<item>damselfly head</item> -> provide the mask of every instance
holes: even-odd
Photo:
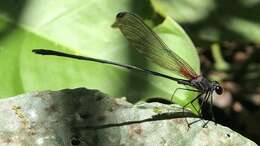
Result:
[[[212,81],[213,87],[215,91],[218,95],[221,95],[223,91],[223,89],[217,81],[213,81],[213,83]]]

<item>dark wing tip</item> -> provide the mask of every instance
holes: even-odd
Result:
[[[32,52],[36,54],[47,55],[51,54],[53,51],[49,50],[41,49],[33,49]]]
[[[32,52],[36,54],[44,54],[44,50],[42,49],[33,49]]]
[[[129,12],[119,12],[116,16],[117,19],[122,18]]]
[[[112,28],[116,28],[119,27],[121,21],[123,17],[127,15],[129,13],[127,12],[119,12],[116,16],[116,20],[111,26]]]

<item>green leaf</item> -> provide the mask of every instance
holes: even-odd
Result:
[[[188,23],[194,22],[198,22],[198,21],[203,19],[208,16],[209,12],[213,10],[215,5],[213,0],[150,0],[154,8],[157,12],[163,16],[170,16],[179,22],[190,22]]]
[[[80,52],[85,55],[107,59],[114,59],[120,61],[127,61],[124,54],[127,54],[126,44],[116,30],[112,30],[110,26],[113,22],[116,14],[121,11],[130,9],[131,1],[127,0],[120,1],[114,6],[115,0],[98,2],[94,0],[88,2],[71,0],[67,1],[47,1],[41,0],[37,1],[29,0],[24,5],[23,11],[19,12],[14,8],[18,7],[22,7],[23,4],[10,1],[6,2],[1,2],[1,6],[5,6],[0,11],[1,40],[1,50],[0,54],[1,58],[1,82],[2,84],[0,94],[3,97],[15,95],[24,92],[32,91],[36,90],[70,88],[82,86],[87,86],[93,88],[100,88],[109,93],[116,93],[126,87],[124,80],[127,76],[127,72],[118,69],[92,63],[88,64],[76,61],[65,61],[61,58],[56,59],[50,57],[44,58],[31,53],[31,50],[37,48],[44,48],[60,50],[68,50]],[[14,11],[21,14],[18,21],[18,16],[14,16]],[[112,80],[115,85],[111,86]],[[106,7],[99,7],[104,4]],[[6,33],[3,32],[10,31]]]
[[[144,60],[144,58],[132,50],[119,31],[110,27],[115,20],[116,14],[121,11],[131,11],[131,0],[123,0],[119,2],[114,0],[102,1],[103,2],[92,0],[88,2],[71,0],[65,1],[52,1],[36,0],[38,1],[28,0],[19,17],[11,15],[14,10],[18,13],[16,9],[10,6],[17,4],[12,2],[4,3],[7,9],[1,9],[0,18],[1,33],[7,29],[12,30],[0,39],[1,47],[1,59],[0,63],[2,68],[1,73],[3,77],[0,82],[4,84],[1,89],[0,95],[5,97],[15,95],[24,92],[28,92],[38,90],[54,90],[68,88],[85,87],[102,90],[104,92],[116,97],[121,96],[127,96],[132,101],[140,100],[140,98],[134,99],[131,97],[142,97],[144,100],[147,97],[161,97],[170,100],[175,89],[179,87],[175,82],[165,79],[107,65],[97,63],[80,61],[62,58],[47,56],[37,56],[31,52],[32,49],[41,48],[66,51],[66,52],[110,60],[127,64],[133,64],[163,72],[164,70],[154,66]],[[190,40],[182,29],[174,21],[167,18],[164,23],[156,29],[161,37],[165,40],[168,45],[189,63],[199,73],[199,63],[196,51]],[[187,97],[195,97],[190,93],[177,91],[176,97],[183,97],[177,100],[185,101]]]
[[[250,41],[255,42],[260,42],[260,26],[259,22],[255,22],[254,20],[247,20],[242,18],[234,17],[232,18],[231,18],[224,23],[227,28],[228,29],[235,32],[240,35],[245,37],[246,38]]]

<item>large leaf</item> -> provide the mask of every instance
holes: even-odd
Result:
[[[3,83],[1,90],[1,96],[9,96],[24,92],[35,90],[64,88],[82,86],[89,86],[93,88],[97,88],[101,86],[107,87],[105,91],[110,91],[117,88],[111,86],[111,82],[113,78],[108,77],[109,72],[118,70],[93,64],[88,65],[72,61],[64,62],[63,59],[43,58],[32,54],[31,49],[38,48],[80,50],[81,53],[91,56],[108,59],[117,56],[116,60],[126,60],[124,56],[126,48],[126,43],[122,41],[120,34],[116,30],[112,30],[109,26],[113,23],[115,14],[122,10],[130,10],[131,1],[124,0],[114,5],[114,0],[100,2],[94,1],[84,2],[86,1],[63,1],[47,2],[43,0],[37,1],[31,0],[25,3],[23,11],[15,13],[21,13],[19,19],[13,13],[18,6],[24,4],[12,2],[1,2],[1,17],[0,22],[2,38],[1,41],[1,76],[2,74],[1,83]],[[118,71],[118,74],[110,73],[114,76],[119,76],[124,71]],[[95,84],[90,85],[93,81]]]
[[[174,82],[164,79],[122,69],[102,64],[72,60],[63,58],[38,56],[30,52],[36,48],[41,48],[68,51],[67,52],[105,59],[128,64],[134,64],[171,74],[144,61],[142,57],[135,52],[132,52],[127,43],[119,31],[110,27],[115,20],[115,15],[122,10],[126,11],[131,9],[131,1],[125,0],[119,2],[114,0],[104,1],[75,1],[71,0],[67,1],[58,1],[28,0],[22,14],[18,19],[2,10],[0,14],[0,23],[3,31],[12,24],[15,23],[10,33],[6,34],[1,41],[2,50],[1,54],[1,73],[5,77],[0,79],[3,84],[0,94],[3,96],[9,96],[24,92],[49,89],[53,90],[67,88],[79,87],[84,86],[101,90],[113,96],[146,97],[159,96],[170,100],[172,94],[175,89],[181,87]],[[165,40],[168,45],[189,63],[199,73],[199,63],[196,51],[190,40],[178,24],[168,18],[156,29],[159,35]],[[182,101],[188,97],[195,97],[186,92],[181,91],[176,94],[177,97],[185,97]],[[8,9],[12,10],[10,2],[6,4]]]
[[[208,16],[209,12],[213,10],[215,6],[214,1],[215,0],[150,0],[154,8],[157,12],[163,16],[170,16],[174,18],[179,22],[187,22],[191,23],[192,22],[196,22],[201,20]]]

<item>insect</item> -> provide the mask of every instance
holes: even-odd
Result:
[[[207,79],[201,75],[197,74],[191,66],[184,60],[173,51],[168,48],[168,47],[161,39],[152,29],[148,27],[140,17],[135,14],[127,12],[119,12],[116,17],[116,22],[111,26],[114,27],[119,28],[122,33],[128,41],[132,47],[133,47],[140,53],[144,56],[149,59],[156,64],[164,68],[176,73],[184,78],[184,79],[177,78],[164,74],[150,70],[130,65],[127,65],[105,60],[83,56],[69,54],[52,50],[41,49],[37,49],[33,50],[34,53],[44,55],[50,55],[66,57],[71,58],[96,62],[117,66],[133,70],[138,71],[144,72],[152,75],[161,77],[169,79],[175,81],[179,84],[187,85],[195,89],[187,89],[187,90],[200,93],[195,97],[188,103],[184,107],[193,102],[198,98],[203,97],[203,101],[202,104],[208,101],[209,97],[211,105],[210,109],[213,115],[212,108],[212,95],[215,91],[218,95],[222,94],[223,90],[219,83],[216,81],[211,81]],[[174,93],[177,91],[176,89]],[[214,118],[214,114],[212,117]]]

